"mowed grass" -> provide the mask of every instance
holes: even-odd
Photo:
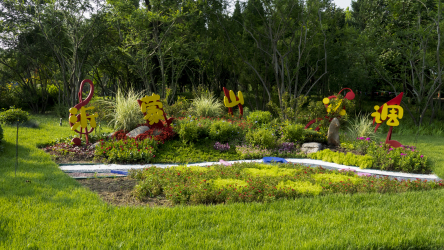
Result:
[[[376,194],[334,195],[294,200],[284,200],[267,204],[254,203],[210,206],[178,206],[173,208],[119,207],[110,206],[103,202],[98,195],[84,188],[61,171],[48,155],[35,147],[39,141],[71,135],[68,126],[60,127],[54,118],[54,122],[41,123],[40,129],[20,128],[19,167],[16,178],[14,174],[15,159],[15,128],[5,126],[5,150],[0,157],[0,249],[53,249],[64,248],[113,249],[117,248],[130,249],[270,249],[303,249],[386,248],[441,249],[444,244],[444,190],[395,194]],[[436,147],[432,138],[420,137],[417,147]],[[438,161],[440,156],[423,152]],[[434,150],[444,149],[441,142]],[[393,137],[403,143],[408,139]],[[436,164],[437,170],[443,169]]]

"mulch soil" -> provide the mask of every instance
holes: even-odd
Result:
[[[75,179],[83,186],[98,194],[102,199],[104,201],[110,204],[118,206],[138,206],[161,207],[171,207],[173,206],[170,201],[161,196],[153,198],[146,197],[141,200],[133,196],[133,190],[138,181],[134,179],[127,177],[116,177],[112,178],[99,178]]]

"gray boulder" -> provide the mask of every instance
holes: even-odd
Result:
[[[329,145],[336,146],[336,147],[340,145],[339,132],[340,124],[338,119],[336,118],[334,118],[331,122],[329,127],[328,132],[327,140]]]
[[[323,149],[323,145],[321,143],[313,142],[308,142],[310,143],[306,143],[302,144],[301,149],[301,151],[307,154],[314,153],[319,151]]]
[[[147,131],[148,129],[149,131],[149,127],[147,126],[142,126],[138,127],[134,129],[125,135],[128,137],[134,138],[143,133]]]

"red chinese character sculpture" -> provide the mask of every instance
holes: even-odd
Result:
[[[137,100],[146,121],[147,126],[160,129],[164,126],[163,125],[162,121],[161,123],[162,115],[165,120],[168,127],[170,127],[170,125],[174,119],[175,118],[171,118],[167,119],[166,114],[163,109],[163,107],[162,103],[158,100],[160,100],[160,96],[156,94],[153,93],[152,96],[146,96],[141,99],[142,100]]]
[[[403,116],[403,109],[399,106],[401,102],[403,95],[402,91],[400,94],[380,107],[375,105],[375,111],[372,115],[373,119],[373,125],[376,121],[377,124],[374,131],[376,132],[380,125],[387,119],[389,119],[386,125],[390,126],[385,143],[389,145],[394,148],[402,147],[402,144],[397,141],[391,139],[392,131],[394,126],[398,126],[400,122],[396,119],[401,119]],[[388,109],[392,109],[389,112]]]

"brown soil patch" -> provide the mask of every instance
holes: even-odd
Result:
[[[173,207],[170,201],[161,196],[153,198],[146,197],[141,200],[133,196],[132,192],[135,185],[137,185],[138,181],[134,179],[127,177],[117,177],[115,178],[100,178],[80,179],[76,179],[80,184],[88,188],[92,191],[98,193],[101,198],[106,202],[118,206],[145,206],[156,207],[160,206],[165,207]]]

